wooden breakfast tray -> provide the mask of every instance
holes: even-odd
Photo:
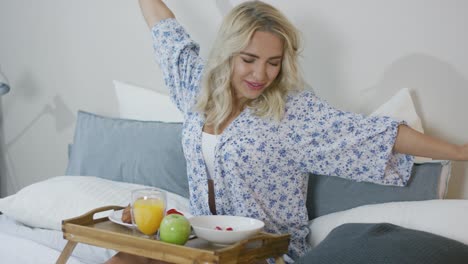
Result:
[[[63,250],[56,263],[59,264],[65,264],[73,251],[78,242],[96,246],[173,263],[252,263],[269,258],[275,258],[277,263],[284,263],[282,256],[287,253],[290,236],[290,234],[278,235],[262,233],[250,238],[225,247],[214,245],[205,240],[197,238],[188,241],[184,246],[167,243],[158,240],[146,238],[137,230],[119,225],[109,221],[107,217],[94,219],[95,214],[103,211],[124,209],[120,206],[108,206],[95,209],[83,215],[62,221],[62,229],[64,237],[68,242]]]

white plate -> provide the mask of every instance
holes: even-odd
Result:
[[[120,210],[113,210],[108,217],[110,221],[111,221],[117,224],[125,226],[130,228],[134,228],[136,226],[130,223],[125,223],[121,220],[122,218],[123,209]]]
[[[110,221],[111,221],[117,224],[125,226],[130,228],[134,228],[136,226],[133,224],[129,223],[125,223],[121,220],[122,218],[123,209],[119,210],[113,210],[108,217]],[[177,210],[182,213],[183,213],[186,218],[188,219],[192,217],[191,213],[183,212],[181,210]]]

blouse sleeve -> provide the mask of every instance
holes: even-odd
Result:
[[[403,123],[387,117],[368,117],[353,113],[341,111],[332,107],[327,103],[310,93],[306,92],[295,98],[293,104],[295,109],[286,115],[289,125],[288,141],[293,147],[292,155],[297,159],[300,170],[316,174],[335,176],[351,179],[357,181],[364,181],[387,185],[405,186],[410,178],[414,157],[409,155],[394,153],[393,148],[396,138],[399,125]]]
[[[193,105],[199,92],[200,80],[204,65],[203,61],[199,55],[199,45],[192,40],[189,35],[176,19],[172,18],[160,21],[152,28],[153,44],[156,60],[159,64],[162,70],[165,82],[170,94],[172,100],[182,113],[186,113],[189,107]]]

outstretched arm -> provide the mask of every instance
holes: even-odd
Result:
[[[456,145],[444,141],[421,133],[405,125],[399,125],[398,133],[394,147],[394,151],[400,153],[433,158],[433,159],[448,160],[457,160],[468,161],[468,144],[462,145]]]
[[[139,3],[141,10],[146,22],[148,25],[150,29],[158,22],[161,20],[169,18],[173,18],[175,17],[171,10],[169,9],[163,1],[159,0],[139,0]]]

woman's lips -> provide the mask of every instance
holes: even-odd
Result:
[[[265,84],[261,83],[260,83],[245,81],[248,87],[253,90],[260,90],[264,88]]]

